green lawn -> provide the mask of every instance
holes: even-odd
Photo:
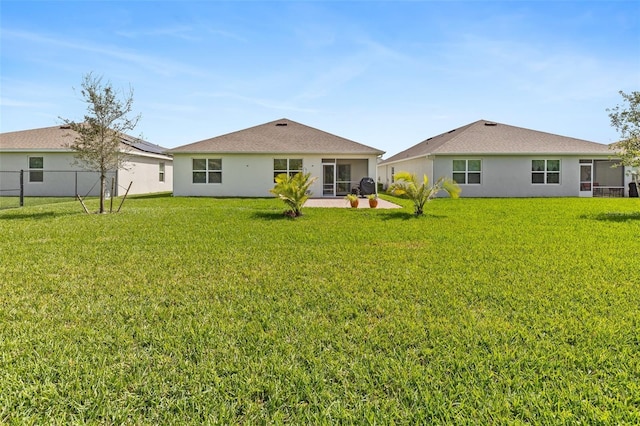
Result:
[[[128,199],[118,215],[86,215],[77,201],[0,211],[0,424],[74,423],[127,424],[225,423],[490,424],[640,424],[640,201],[633,199],[439,199],[427,204],[425,217],[414,218],[411,205],[403,200],[404,210],[304,209],[304,216],[293,221],[282,216],[284,204],[274,199],[201,199],[160,196]]]
[[[75,199],[72,197],[24,197],[23,202],[24,206],[29,207],[46,204],[58,203],[63,202],[69,202]],[[4,209],[15,208],[20,207],[20,196],[0,196],[0,210]]]

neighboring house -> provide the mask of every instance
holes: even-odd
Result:
[[[87,171],[75,162],[74,151],[67,147],[77,135],[67,125],[21,131],[9,132],[0,134],[0,195],[9,196],[19,195],[20,181],[20,171],[23,171],[24,196],[75,196],[98,195],[100,190],[99,173]],[[124,135],[121,142],[122,150],[130,155],[126,168],[110,172],[108,176],[107,190],[111,191],[111,180],[115,178],[115,196],[124,194],[128,186],[132,182],[129,194],[139,194],[172,191],[173,165],[172,157],[164,153],[166,149],[139,139]]]
[[[425,173],[431,181],[443,176],[459,182],[463,197],[500,197],[625,196],[630,180],[623,167],[612,168],[616,161],[610,158],[616,154],[606,145],[482,120],[475,122],[428,139],[381,162],[378,167],[378,178],[385,188],[393,182],[395,172],[408,171],[422,177]]]
[[[377,162],[383,151],[286,119],[282,119],[175,148],[169,151],[174,157],[175,172],[173,194],[177,196],[266,197],[271,195],[269,191],[274,187],[274,177],[281,173],[308,172],[317,179],[310,189],[312,196],[334,197],[346,194],[359,185],[360,180],[365,177],[376,179]]]

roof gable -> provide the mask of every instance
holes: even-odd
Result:
[[[381,155],[385,152],[374,148],[284,118],[275,121],[178,147],[168,151],[173,154],[182,153],[272,153],[311,154],[358,154]]]
[[[491,155],[562,154],[612,154],[608,145],[508,125],[484,120],[480,120],[467,125],[425,140],[383,161],[383,163],[392,162],[428,155],[478,155],[487,154]]]

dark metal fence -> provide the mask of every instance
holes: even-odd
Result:
[[[49,170],[37,171],[32,174],[28,171],[20,170],[16,171],[0,171],[0,208],[9,208],[30,205],[54,202],[58,199],[62,200],[70,198],[74,198],[78,195],[83,198],[89,196],[99,196],[100,190],[100,174],[96,172],[77,170]],[[120,192],[125,193],[117,184],[117,176],[116,172],[109,172],[107,176],[105,192],[108,195],[117,196]]]

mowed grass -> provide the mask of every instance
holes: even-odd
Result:
[[[414,218],[410,202],[402,210],[304,209],[304,216],[293,221],[282,216],[284,204],[274,199],[203,199],[160,196],[127,199],[119,215],[85,215],[77,202],[0,211],[0,423],[195,424],[333,424],[626,424],[640,424],[640,200],[630,199],[438,199],[428,204],[425,217]]]
[[[27,207],[48,204],[73,201],[74,197],[23,197],[23,205]],[[2,195],[4,196],[0,196],[0,210],[4,209],[15,208],[20,207],[20,196],[6,196]]]

